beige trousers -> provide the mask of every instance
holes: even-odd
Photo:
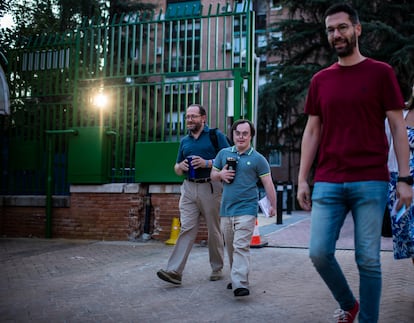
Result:
[[[223,236],[220,229],[220,221],[219,210],[221,201],[222,185],[220,182],[196,183],[184,180],[181,189],[181,195],[179,203],[181,228],[173,251],[168,261],[167,268],[168,271],[175,271],[181,275],[183,271],[198,232],[201,217],[204,217],[208,231],[208,239],[209,259],[211,267],[213,271],[221,270],[223,267],[224,247],[223,242]]]
[[[249,282],[248,278],[250,270],[250,245],[255,226],[256,217],[251,215],[240,215],[242,216],[221,217],[221,225],[227,252],[231,269],[231,278],[233,290],[240,288],[249,288]]]

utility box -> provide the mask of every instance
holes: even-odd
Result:
[[[83,127],[79,128],[73,128],[78,134],[69,138],[68,157],[68,182],[71,184],[100,184],[109,182],[110,174],[111,141],[112,139],[109,131],[102,127]]]
[[[179,146],[179,142],[138,142],[135,147],[135,181],[138,183],[182,183],[184,177],[176,175],[174,171],[174,166],[175,164]]]

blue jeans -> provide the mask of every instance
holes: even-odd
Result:
[[[380,258],[381,232],[384,211],[387,202],[388,182],[382,181],[362,181],[360,182],[335,183],[317,182],[312,194],[311,232],[309,255],[316,269],[343,310],[349,310],[355,305],[355,298],[335,257],[336,242],[339,237],[341,228],[348,213],[351,212],[354,222],[354,229],[355,257],[359,272],[360,280],[360,306],[359,323],[373,323],[378,321],[380,300],[382,283]]]

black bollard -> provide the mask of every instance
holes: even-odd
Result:
[[[283,213],[283,195],[284,187],[282,182],[278,182],[276,192],[277,190],[277,211],[276,224],[283,224],[282,211]]]
[[[289,216],[292,212],[292,204],[293,200],[292,195],[292,189],[293,187],[291,182],[288,182],[287,185],[287,213]]]

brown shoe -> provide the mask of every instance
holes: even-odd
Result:
[[[216,270],[218,271],[212,271],[211,275],[210,276],[210,281],[214,281],[221,280],[223,276],[222,275],[222,271],[220,270]]]
[[[176,272],[174,271],[167,271],[162,269],[157,272],[157,276],[161,279],[167,282],[178,285],[181,285],[182,276]]]

